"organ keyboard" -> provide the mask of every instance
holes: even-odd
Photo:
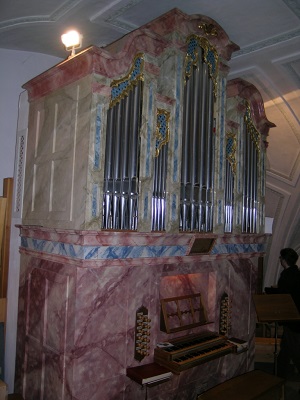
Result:
[[[154,351],[154,359],[156,363],[166,367],[176,374],[180,374],[180,372],[225,355],[236,351],[236,345],[228,341],[226,336],[220,335],[214,332],[205,332],[200,334],[195,334],[182,337],[171,340],[163,347],[157,347]]]

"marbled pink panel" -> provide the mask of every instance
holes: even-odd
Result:
[[[175,104],[175,99],[169,98],[171,97],[164,96],[158,93],[157,92],[156,98],[158,102],[161,102],[166,104],[171,105]]]
[[[267,118],[265,113],[264,104],[263,100],[260,93],[254,85],[240,78],[236,78],[227,82],[227,97],[233,97],[238,96],[242,98],[247,100],[250,104],[251,110],[252,115],[254,119],[256,127],[262,135],[268,135],[269,129],[275,126],[274,123],[270,122]]]
[[[53,91],[77,81],[87,75],[94,73],[113,79],[117,79],[125,75],[129,71],[133,59],[138,52],[144,52],[152,55],[157,56],[170,45],[168,41],[149,32],[138,30],[133,33],[128,39],[118,54],[113,54],[109,53],[104,49],[92,46],[41,74],[22,86],[27,90],[30,101],[40,98]]]
[[[46,95],[46,94],[76,81],[89,74],[95,73],[107,77],[115,79],[125,74],[130,67],[133,57],[139,52],[144,52],[149,55],[157,57],[166,49],[173,46],[181,48],[185,45],[186,36],[190,34],[198,34],[201,36],[207,36],[210,41],[217,49],[221,57],[229,60],[233,51],[237,50],[238,46],[231,42],[222,28],[214,21],[208,17],[198,15],[194,16],[189,16],[178,10],[174,9],[146,25],[132,32],[105,48],[105,49],[92,46],[82,51],[73,57],[64,61],[28,82],[23,86],[28,92],[30,101]],[[212,25],[218,32],[217,36],[207,34],[199,26],[203,23],[207,25]],[[178,36],[172,37],[171,33],[177,31],[183,36],[180,40]]]
[[[109,97],[111,93],[111,89],[110,86],[105,85],[97,82],[93,82],[92,85],[92,92],[95,93],[96,93]]]
[[[197,34],[201,36],[207,37],[210,42],[216,47],[221,56],[228,60],[230,59],[233,51],[239,50],[239,46],[229,40],[228,36],[221,26],[212,19],[206,16],[196,14],[194,15],[188,15],[177,9],[173,9],[152,21],[144,26],[146,29],[150,29],[162,36],[167,37],[172,33],[177,31],[186,38],[189,34]],[[208,26],[212,26],[217,30],[217,35],[206,34],[205,30],[198,27],[204,23]]]
[[[174,234],[149,232],[151,233],[135,232],[130,231],[125,234],[122,232],[113,231],[73,230],[66,230],[54,228],[45,228],[37,226],[16,225],[20,228],[21,236],[50,241],[74,244],[83,245],[119,246],[168,245],[178,245],[182,246],[189,245],[190,249],[195,238],[215,238],[215,244],[222,244],[264,243],[270,235],[268,234],[259,234],[223,235],[191,233],[183,233]]]
[[[23,363],[25,354],[26,327],[37,336],[45,338],[47,346],[50,350],[45,353],[46,364],[42,367],[38,356],[41,347],[36,348],[36,341],[27,351],[28,366],[27,370],[25,400],[32,400],[29,393],[35,393],[35,399],[39,399],[41,383],[41,368],[48,372],[43,387],[56,386],[55,400],[60,400],[60,388],[65,387],[65,395],[61,399],[83,400],[142,399],[145,393],[137,384],[126,377],[126,368],[140,364],[134,357],[135,312],[142,305],[147,307],[151,319],[150,354],[143,359],[142,363],[152,362],[156,343],[189,333],[205,330],[218,331],[219,323],[219,301],[224,291],[229,294],[233,304],[232,319],[232,334],[250,342],[250,351],[240,355],[228,355],[183,372],[166,384],[148,389],[148,399],[176,399],[179,394],[181,399],[193,398],[204,390],[226,379],[246,371],[253,366],[255,318],[254,310],[251,304],[251,295],[256,277],[256,267],[250,259],[220,259],[204,261],[196,257],[185,257],[177,262],[165,263],[163,259],[158,259],[150,265],[139,260],[132,260],[120,268],[107,260],[107,268],[98,261],[77,263],[64,257],[56,256],[60,262],[53,262],[42,258],[46,255],[41,254],[37,257],[22,253],[18,342],[17,387],[22,390]],[[199,292],[203,293],[203,299],[212,323],[201,327],[169,335],[160,330],[160,299],[166,296],[184,295]],[[24,312],[28,309],[30,314],[30,324],[25,325]],[[67,301],[64,282],[69,282]],[[45,325],[39,317],[46,311]],[[28,304],[28,290],[29,286],[31,303]],[[65,364],[65,378],[62,373]],[[32,343],[27,335],[27,343]],[[60,341],[65,336],[65,342]]]
[[[40,393],[44,392],[43,398],[57,400],[61,398],[56,394],[64,392],[64,400],[69,399],[69,383],[64,365],[73,346],[74,324],[74,273],[74,269],[70,269],[62,264],[57,264],[23,255],[20,281],[18,331],[18,348],[16,364],[18,371],[22,371],[20,376],[17,371],[16,387],[22,388],[24,398],[31,399],[40,398]],[[22,385],[20,379],[22,374],[25,378]],[[72,377],[72,369],[67,371]],[[55,390],[50,389],[55,384]]]
[[[147,62],[144,63],[144,68],[145,72],[146,72],[154,76],[159,76],[160,71],[160,67],[157,66],[151,63]]]

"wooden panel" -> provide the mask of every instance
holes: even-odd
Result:
[[[3,245],[3,239],[5,227],[5,222],[7,203],[7,199],[3,197],[0,197],[0,259],[1,260],[2,249]],[[0,261],[0,265],[1,265],[1,261]]]
[[[254,295],[253,297],[257,314],[258,322],[275,322],[293,320],[300,320],[300,315],[292,298],[290,294],[264,294],[260,295]]]
[[[66,368],[67,346],[71,346],[67,341],[68,316],[69,288],[69,277],[49,271],[35,268],[31,272],[28,278],[28,288],[26,324],[27,329],[26,336],[26,361],[24,371],[24,382],[25,398],[32,399],[30,398],[49,400],[69,400],[70,396],[65,378],[66,374]],[[26,388],[31,388],[29,393]]]
[[[6,320],[6,298],[0,298],[0,322],[5,322]]]
[[[37,104],[35,109],[31,107],[31,115],[28,135],[26,165],[24,206],[23,221],[30,224],[39,224],[44,225],[44,221],[65,221],[69,222],[71,219],[70,215],[72,206],[72,186],[74,178],[74,161],[75,153],[74,149],[76,138],[76,110],[77,100],[75,96],[76,91],[70,91],[75,92],[70,96],[62,93],[55,98],[49,98],[43,105]]]
[[[202,302],[201,293],[188,295],[176,297],[171,298],[161,299],[161,330],[168,333],[172,333],[184,330],[193,328],[208,323],[206,310]]]
[[[5,298],[7,295],[8,270],[9,266],[9,255],[10,239],[11,227],[12,207],[13,185],[13,178],[5,178],[3,181],[3,197],[7,199],[6,213],[5,220],[1,252],[1,261],[0,292],[0,298]]]

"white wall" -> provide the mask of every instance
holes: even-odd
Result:
[[[40,54],[0,49],[0,158],[0,197],[3,193],[3,179],[7,177],[14,177],[15,153],[15,148],[17,132],[25,132],[27,124],[28,108],[27,95],[22,88],[23,84],[56,64],[61,60],[55,57]],[[19,248],[19,230],[14,226],[21,223],[21,213],[13,213],[10,252],[10,260],[8,282],[7,307],[6,339],[5,348],[5,362],[4,377],[9,389],[9,393],[14,392],[14,383],[16,346],[17,311],[18,303],[19,271],[20,260],[18,248]]]

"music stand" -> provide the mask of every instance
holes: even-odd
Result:
[[[274,374],[277,375],[277,349],[278,323],[280,322],[295,321],[300,320],[300,315],[296,306],[290,294],[262,294],[260,295],[253,295],[253,298],[255,306],[258,321],[268,323],[275,322],[275,337],[274,360]]]

